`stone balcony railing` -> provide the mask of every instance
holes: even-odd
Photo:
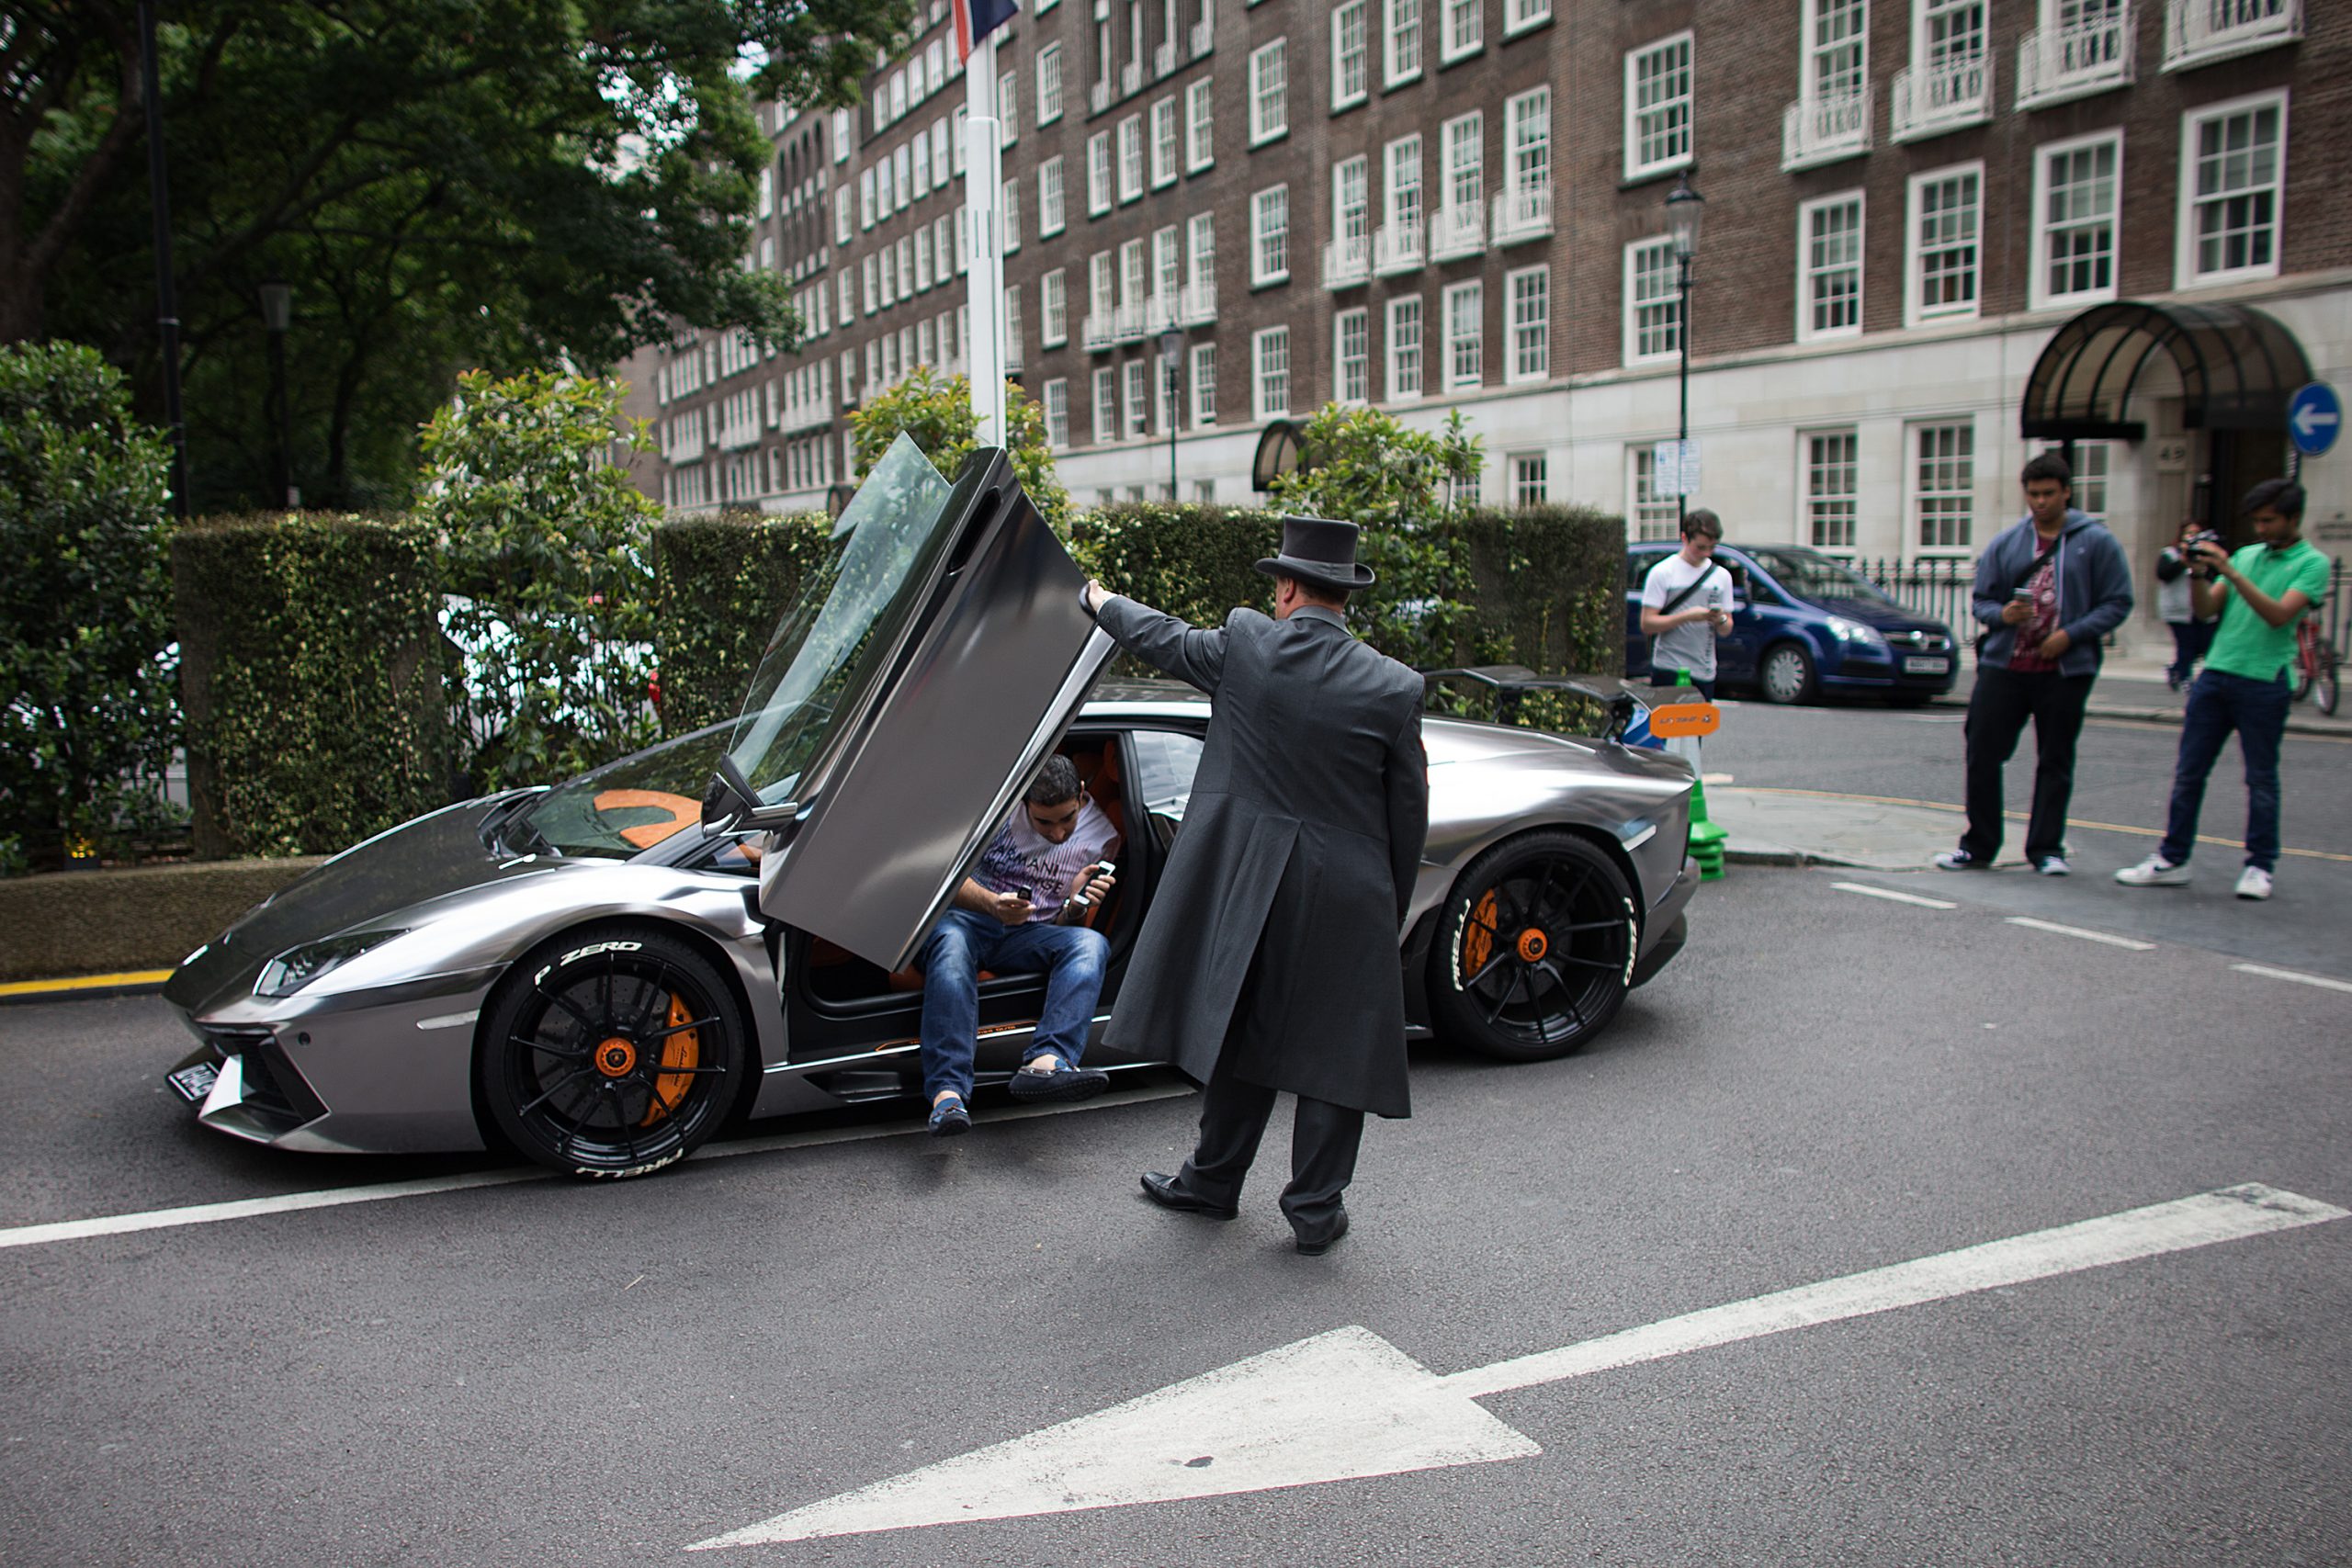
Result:
[[[1215,323],[1217,314],[1216,290],[1214,282],[1185,285],[1179,296],[1179,324],[1188,327]]]
[[[1368,283],[1371,274],[1371,242],[1369,234],[1356,234],[1327,242],[1322,248],[1322,279],[1326,289],[1338,290]]]
[[[1372,267],[1374,276],[1388,276],[1420,269],[1427,263],[1426,225],[1418,219],[1382,225],[1374,231]]]
[[[1108,109],[1111,100],[1111,85],[1106,77],[1092,84],[1088,90],[1088,100],[1091,112],[1099,114]]]
[[[1549,186],[1535,186],[1507,191],[1493,197],[1491,235],[1498,247],[1548,237],[1554,232],[1552,191]]]
[[[1163,41],[1156,46],[1153,54],[1153,72],[1155,79],[1164,77],[1171,73],[1176,68],[1178,58],[1176,44],[1173,39]]]
[[[1131,96],[1141,89],[1142,82],[1142,69],[1140,60],[1129,62],[1122,66],[1120,75],[1120,91],[1122,96]]]
[[[2111,17],[2068,28],[2041,28],[2026,33],[2019,42],[2015,102],[2019,110],[2037,109],[2130,85],[2135,76],[2135,28],[2129,5]]]
[[[1214,28],[1213,17],[1205,16],[1194,23],[1191,30],[1191,53],[1195,60],[1211,53]]]
[[[2167,9],[2164,72],[2193,68],[2300,39],[2304,36],[2304,0],[2172,0]]]
[[[1112,348],[1116,342],[1112,315],[1108,313],[1090,313],[1083,318],[1081,324],[1081,339],[1084,348],[1091,352],[1104,352]]]
[[[1906,142],[1986,122],[1993,113],[1995,72],[1992,57],[1982,53],[1929,66],[1914,66],[1898,73],[1894,79],[1890,137],[1898,143]]]
[[[1486,247],[1484,212],[1479,205],[1441,207],[1430,220],[1429,244],[1430,260],[1443,262],[1482,254]]]
[[[1872,95],[1867,85],[1857,92],[1801,99],[1789,105],[1784,112],[1782,169],[1787,172],[1825,164],[1866,152],[1871,145]]]

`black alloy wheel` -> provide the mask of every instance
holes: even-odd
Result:
[[[477,1057],[479,1091],[498,1129],[524,1156],[577,1179],[619,1179],[645,1174],[685,1157],[725,1121],[743,1080],[746,1031],[733,995],[713,965],[689,944],[651,926],[585,928],[544,944],[515,966],[489,1008]]]
[[[1638,945],[1640,918],[1625,877],[1611,856],[1591,840],[1567,830],[1543,829],[1507,840],[1480,854],[1466,869],[1442,909],[1429,983],[1433,1024],[1447,1039],[1507,1061],[1553,1059],[1582,1049],[1606,1027],[1624,1000]]]

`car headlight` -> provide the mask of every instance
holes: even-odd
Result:
[[[254,984],[254,994],[273,998],[290,995],[330,971],[391,939],[405,933],[401,930],[381,930],[345,934],[299,945],[277,956],[265,965]]]
[[[1840,640],[1858,649],[1871,652],[1883,657],[1889,654],[1889,647],[1883,635],[1875,628],[1842,616],[1833,615],[1827,619],[1828,629]]]

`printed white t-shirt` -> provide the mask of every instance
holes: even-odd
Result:
[[[1665,556],[1645,577],[1641,604],[1648,609],[1664,611],[1667,602],[1703,573],[1713,573],[1704,585],[1675,605],[1676,614],[1704,608],[1733,609],[1732,581],[1726,567],[1711,558],[1694,568],[1677,551]],[[1716,671],[1715,632],[1706,621],[1694,621],[1655,636],[1651,661],[1654,673],[1686,669],[1695,681],[1713,680]]]
[[[1071,837],[1057,845],[1047,840],[1030,824],[1025,805],[1017,801],[972,874],[975,880],[994,892],[1018,894],[1032,902],[1031,921],[1051,919],[1058,914],[1071,885],[1080,871],[1100,861],[1118,836],[1115,827],[1091,796],[1083,804]]]

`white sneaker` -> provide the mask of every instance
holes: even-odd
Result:
[[[2062,855],[2049,855],[2041,858],[2036,864],[2035,868],[2038,874],[2046,876],[2062,876],[2070,874],[2071,868],[2066,859]]]
[[[2189,883],[2192,872],[2188,864],[2175,864],[2165,860],[2160,853],[2153,853],[2140,863],[2117,871],[2113,876],[2118,883],[2131,886],[2184,886]]]
[[[2235,896],[2242,899],[2257,900],[2269,898],[2273,889],[2272,874],[2256,866],[2246,865],[2241,874],[2235,886]]]

